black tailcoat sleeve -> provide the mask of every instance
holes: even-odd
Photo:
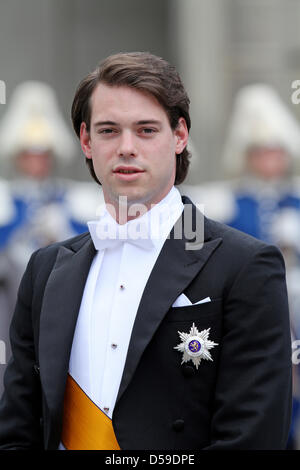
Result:
[[[253,254],[252,258],[243,266],[226,297],[224,308],[223,336],[219,362],[214,401],[214,408],[211,426],[211,444],[206,448],[211,450],[240,449],[284,449],[289,431],[291,406],[291,352],[289,319],[285,281],[285,271],[283,259],[278,249],[271,246],[266,246]]]
[[[0,449],[16,449],[43,448],[42,417],[42,404],[38,365],[36,363],[36,354],[34,324],[32,320],[32,273],[36,252],[31,258],[24,274],[19,288],[17,302],[10,329],[10,338],[13,356],[7,366],[4,378],[4,387],[5,391],[0,402]]]

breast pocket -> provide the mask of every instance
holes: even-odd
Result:
[[[165,319],[168,322],[183,322],[208,320],[210,318],[214,318],[222,315],[222,298],[216,299],[206,303],[187,306],[181,307],[172,307],[169,311]]]

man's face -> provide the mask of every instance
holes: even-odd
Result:
[[[187,143],[188,133],[184,119],[180,118],[177,128],[172,130],[165,110],[152,95],[124,86],[113,87],[100,83],[94,91],[91,97],[91,114],[90,133],[87,132],[85,122],[81,126],[81,144],[86,157],[92,159],[95,173],[102,185],[105,202],[118,207],[119,196],[127,196],[128,204],[140,203],[146,205],[149,210],[150,205],[158,203],[169,191],[174,184],[176,168],[176,153],[180,155]]]
[[[16,161],[16,165],[17,169],[23,176],[35,179],[36,180],[42,180],[50,177],[53,167],[53,156],[50,151],[27,151],[25,150],[18,155],[17,156]]]

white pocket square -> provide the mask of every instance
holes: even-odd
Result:
[[[207,297],[195,303],[193,303],[189,300],[185,294],[181,294],[175,301],[172,306],[173,307],[180,307],[196,305],[204,303],[211,302],[211,298],[209,297]]]

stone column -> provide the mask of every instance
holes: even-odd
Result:
[[[228,11],[228,4],[222,0],[172,0],[170,3],[172,8],[170,25],[170,42],[174,59],[183,78],[191,100],[191,109],[192,125],[191,138],[196,150],[197,155],[192,162],[192,169],[187,182],[194,184],[221,176],[219,162],[224,136],[224,131],[228,101],[228,81],[229,83],[227,40],[228,28],[226,27]]]

